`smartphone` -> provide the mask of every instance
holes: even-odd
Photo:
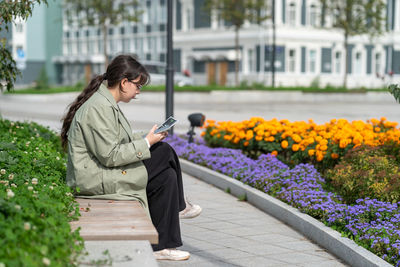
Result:
[[[176,124],[178,120],[171,116],[169,117],[168,117],[164,123],[157,128],[154,132],[155,134],[169,130],[170,128]]]

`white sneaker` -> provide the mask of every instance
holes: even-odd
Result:
[[[183,211],[179,212],[179,215],[180,219],[188,219],[197,217],[202,212],[202,208],[198,205],[190,203],[186,198],[185,203],[186,201],[186,207]]]
[[[153,254],[156,260],[166,260],[177,261],[181,261],[189,259],[190,255],[190,253],[185,251],[174,249],[176,248],[171,248],[173,249],[164,249],[159,251],[153,252]]]

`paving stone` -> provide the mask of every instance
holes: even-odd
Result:
[[[256,246],[252,245],[253,246],[239,246],[238,249],[245,252],[260,256],[267,256],[273,254],[281,254],[286,253],[289,255],[295,251],[289,249],[280,247],[278,246],[266,244],[257,244]]]
[[[282,254],[272,254],[268,257],[274,258],[272,259],[280,260],[287,263],[292,264],[307,264],[307,267],[309,263],[322,262],[326,261],[328,260],[323,257],[312,255],[299,252],[294,252],[296,253],[289,253],[291,254],[286,253]]]
[[[242,266],[251,267],[268,267],[279,266],[283,266],[287,265],[287,264],[277,260],[272,259],[268,259],[264,257],[254,256],[253,257],[245,258],[232,259],[231,262],[238,265]]]

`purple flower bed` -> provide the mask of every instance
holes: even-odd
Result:
[[[311,164],[300,164],[291,169],[286,165],[270,154],[262,155],[256,160],[251,159],[244,155],[240,150],[223,148],[213,148],[207,147],[202,139],[198,139],[196,143],[188,144],[186,140],[176,136],[165,139],[173,147],[179,156],[192,162],[201,165],[239,180],[279,199],[307,214],[316,218],[366,248],[395,266],[400,266],[400,209],[397,203],[382,202],[375,199],[359,199],[355,205],[349,205],[342,203],[341,197],[324,189],[325,181]]]

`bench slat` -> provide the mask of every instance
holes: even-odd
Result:
[[[78,221],[69,222],[73,231],[74,230],[81,226],[80,234],[84,240],[147,240],[152,244],[158,244],[158,234],[151,221],[138,201],[119,201],[92,199],[86,199],[78,198],[75,200],[79,203],[81,216]]]

